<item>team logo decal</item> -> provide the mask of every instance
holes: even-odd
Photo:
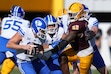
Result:
[[[72,25],[72,30],[79,30],[79,25],[74,25],[73,27]]]

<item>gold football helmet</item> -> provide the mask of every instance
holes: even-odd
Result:
[[[63,15],[67,14],[67,10],[66,9],[62,9],[58,11],[57,16],[57,17],[61,17]]]
[[[78,2],[75,2],[69,6],[69,11],[68,12],[70,19],[77,20],[81,18],[84,13],[84,8],[82,4]]]

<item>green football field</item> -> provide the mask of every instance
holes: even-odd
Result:
[[[17,69],[19,68],[14,68],[14,70],[10,73],[13,74],[20,74],[19,70]],[[96,70],[92,70],[92,74],[101,74]],[[70,74],[72,74],[72,72],[74,71],[70,70]],[[109,74],[111,74],[111,70],[109,70]]]

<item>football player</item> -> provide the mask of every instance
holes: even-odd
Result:
[[[43,54],[43,46],[42,48],[43,43],[42,43],[45,36],[45,32],[46,24],[44,20],[42,19],[44,18],[37,17],[32,20],[31,28],[27,28],[26,30],[19,29],[19,30],[9,41],[7,45],[8,48],[12,48],[17,50],[17,61],[19,69],[22,74],[34,74],[38,73],[37,71],[39,70],[39,74],[48,74],[50,73],[50,69],[49,71],[48,69],[42,72],[40,71],[39,67],[40,67],[42,60],[37,61],[34,59],[38,59],[38,57],[39,55],[39,59],[41,57],[43,57],[38,54]],[[40,65],[37,67],[33,67],[37,65],[38,65]],[[45,67],[47,66],[44,66],[44,64],[41,65]],[[35,63],[34,65],[32,64]]]
[[[101,74],[108,74],[108,71],[106,67],[103,59],[101,55],[100,56],[100,52],[99,52],[97,47],[95,43],[95,37],[90,40],[91,44],[92,45],[94,50],[94,54],[92,63],[97,69]],[[85,17],[88,22],[88,29],[94,32],[95,32],[96,35],[98,31],[98,22],[97,18],[92,16],[89,12],[90,12],[87,6],[83,4],[85,13],[84,17]],[[74,69],[75,71],[73,72],[78,71]],[[76,73],[74,73],[74,74],[75,74]]]
[[[95,45],[95,37],[93,39],[90,40],[91,44],[93,46],[93,49],[94,49],[94,57],[93,58],[92,64],[93,64],[101,74],[108,74],[108,71],[105,66],[104,60],[102,58],[98,50],[97,50],[97,46]],[[89,30],[94,31],[95,32],[95,34],[97,33],[98,30],[98,20],[95,17],[90,17],[89,10],[87,6],[83,4],[84,7],[84,11],[85,11],[85,16],[84,16],[86,20],[88,21],[88,27],[89,27]],[[75,60],[75,56],[72,57],[72,54],[71,57],[68,55],[68,59],[69,61],[73,61],[73,62],[77,60]],[[77,65],[75,65],[76,63],[73,64],[75,65],[74,67],[76,68],[74,69],[74,74],[77,74],[78,73],[78,70],[77,67],[75,67],[75,66],[77,66]],[[67,51],[64,51],[65,54],[67,54]],[[98,62],[96,62],[98,60]],[[68,49],[68,50],[70,50]],[[99,63],[99,64],[98,64]]]
[[[16,59],[16,55],[15,57],[16,51],[10,48],[7,48],[6,46],[7,42],[11,39],[9,38],[13,38],[11,37],[14,36],[21,27],[23,30],[28,27],[29,27],[30,23],[28,20],[23,19],[25,15],[25,13],[22,7],[15,5],[13,6],[12,7],[10,11],[10,15],[8,17],[4,17],[2,20],[1,25],[2,26],[1,31],[0,42],[1,40],[0,45],[0,64],[2,64],[3,63],[1,71],[1,74],[9,74],[13,69],[15,65]]]
[[[64,33],[64,29],[59,25],[61,23],[58,23],[55,17],[51,15],[48,15],[44,18],[47,24],[46,38],[46,41],[45,42],[47,45],[48,46],[51,48],[51,46],[55,45],[56,43],[56,41],[58,41],[62,38]],[[60,65],[58,61],[58,54],[53,54],[46,62],[51,71],[51,74],[62,74],[62,72],[60,68]]]

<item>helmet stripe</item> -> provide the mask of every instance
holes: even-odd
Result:
[[[53,24],[53,18],[50,14],[49,17],[50,18],[48,18],[51,24],[52,22]]]
[[[16,11],[16,16],[18,16],[18,12],[19,6],[17,6]]]
[[[48,16],[47,20],[50,22],[50,16]]]
[[[17,7],[17,5],[14,9],[13,15],[16,16],[17,10],[16,12]]]
[[[52,16],[50,14],[50,20],[52,24],[53,21]]]
[[[15,15],[16,7],[14,7],[13,12],[14,17]]]

